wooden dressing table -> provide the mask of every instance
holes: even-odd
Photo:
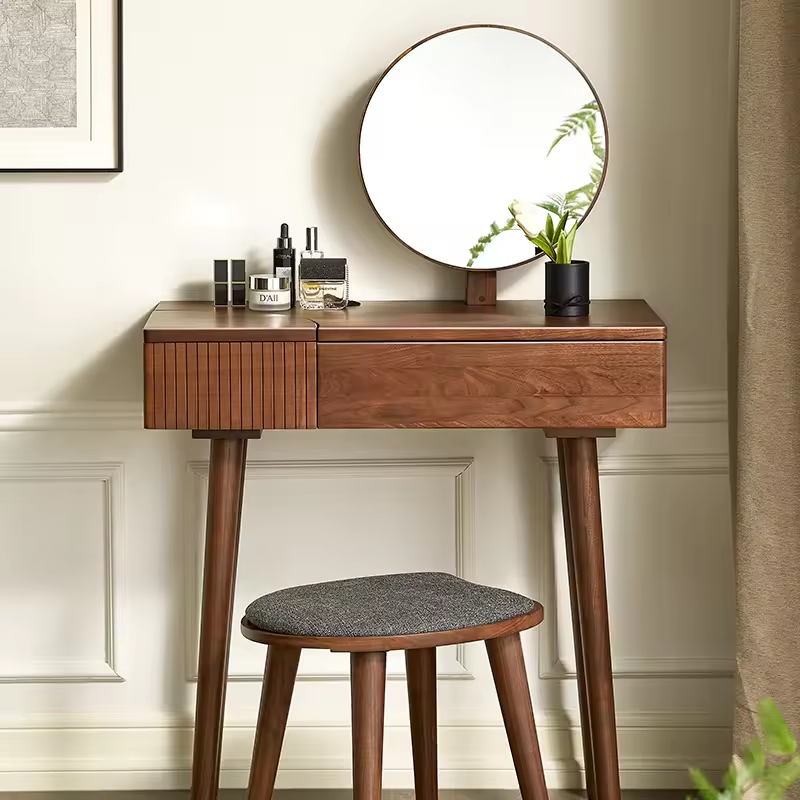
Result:
[[[228,656],[247,442],[265,430],[329,428],[539,428],[557,440],[587,785],[592,800],[619,800],[619,777],[598,474],[596,437],[613,435],[616,428],[658,428],[666,425],[666,326],[643,301],[593,301],[590,318],[545,318],[541,302],[499,302],[496,306],[470,307],[458,302],[374,302],[344,311],[267,314],[236,308],[215,309],[210,303],[162,302],[151,315],[144,329],[145,428],[192,430],[195,437],[211,439],[208,506],[192,788],[192,800],[210,800],[217,796]]]

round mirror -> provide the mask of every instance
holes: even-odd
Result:
[[[593,205],[602,185],[606,168],[606,120],[599,98],[585,75],[573,61],[554,46],[528,32],[500,26],[478,25],[447,30],[425,39],[400,56],[384,73],[370,95],[360,129],[359,156],[363,183],[372,206],[387,228],[406,246],[430,260],[461,269],[494,270],[521,265],[541,255],[524,231],[534,235],[545,226],[547,214],[582,221]]]

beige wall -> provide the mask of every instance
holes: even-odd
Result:
[[[127,0],[125,14],[126,169],[121,176],[0,176],[0,221],[4,302],[0,327],[0,621],[9,646],[0,650],[0,789],[171,787],[186,783],[194,684],[189,679],[195,638],[198,510],[202,504],[204,447],[184,436],[141,432],[140,326],[160,298],[205,296],[213,257],[270,252],[279,223],[320,225],[325,249],[350,258],[354,297],[392,299],[459,297],[463,276],[424,262],[398,245],[372,217],[358,185],[353,142],[366,93],[386,63],[414,41],[441,28],[484,20],[528,28],[569,52],[589,75],[605,104],[611,126],[607,187],[579,239],[580,254],[592,261],[595,297],[645,297],[670,325],[670,427],[664,432],[628,433],[604,445],[602,469],[623,778],[627,786],[664,787],[682,784],[685,764],[722,765],[726,757],[733,648],[725,422],[725,276],[731,237],[729,0],[577,0],[569,5],[528,0],[382,0],[295,0]],[[564,568],[550,455],[536,432],[271,433],[251,449],[238,602],[280,583],[369,571],[440,568],[541,596],[550,614],[541,634],[527,638],[529,666],[551,784],[574,785],[577,738]],[[441,693],[443,786],[513,786],[513,775],[483,652],[469,648],[443,655]],[[347,691],[339,658],[323,655],[303,666],[281,780],[284,787],[347,785]],[[227,785],[242,785],[249,755],[262,653],[235,639],[224,767]],[[387,786],[411,785],[403,681],[391,681],[388,698]],[[501,297],[534,298],[542,295],[543,267],[537,266],[501,275]]]

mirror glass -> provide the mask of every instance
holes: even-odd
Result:
[[[429,259],[452,267],[487,270],[519,265],[540,255],[508,210],[516,200],[525,202],[523,224],[534,235],[544,226],[548,212],[581,220],[589,211],[602,184],[606,160],[606,121],[595,91],[582,71],[558,49],[528,32],[496,26],[468,26],[436,34],[414,46],[392,64],[372,91],[362,122],[359,144],[360,169],[369,200],[386,227],[405,245]]]

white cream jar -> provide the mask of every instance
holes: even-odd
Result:
[[[283,311],[290,310],[292,306],[292,299],[291,280],[286,277],[279,277],[269,274],[250,275],[248,305],[251,310],[260,311]]]

